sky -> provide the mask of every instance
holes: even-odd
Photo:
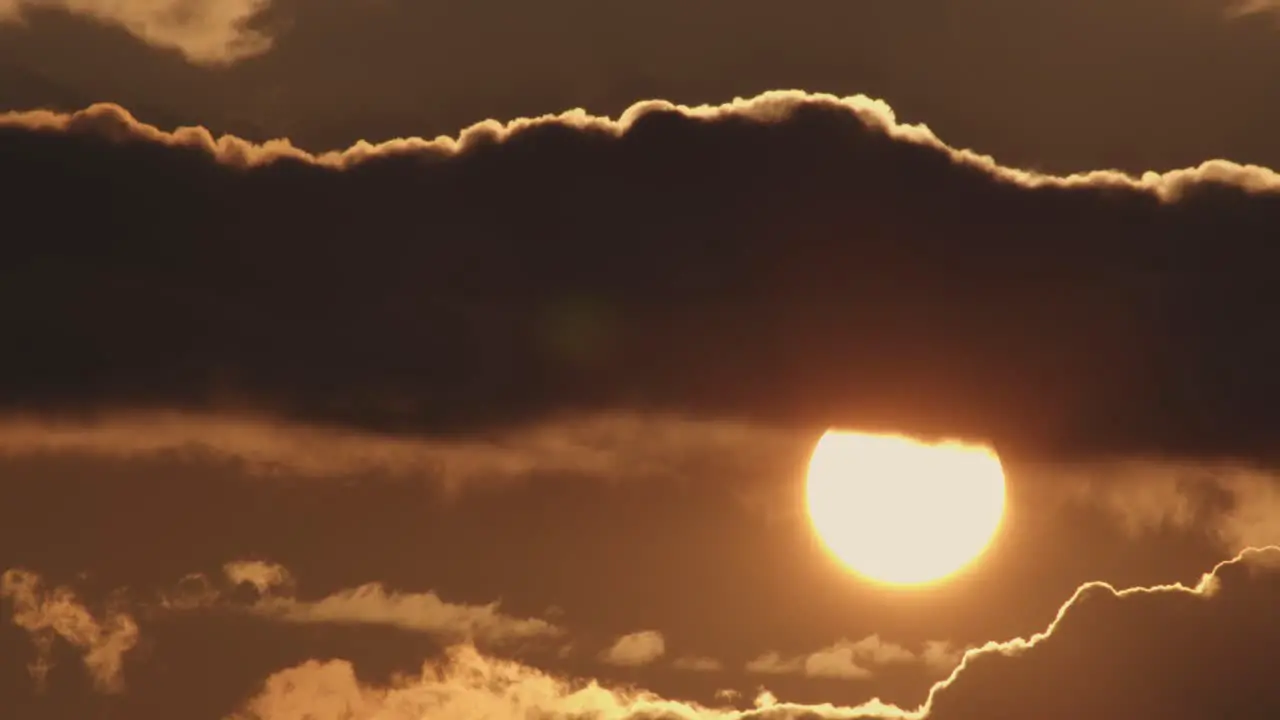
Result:
[[[732,3],[438,2],[434,0],[0,0],[0,166],[4,257],[0,273],[0,706],[18,720],[570,720],[898,720],[1276,718],[1280,705],[1274,670],[1280,660],[1280,344],[1272,330],[1280,255],[1280,101],[1270,88],[1280,64],[1280,15],[1269,3],[1190,0]],[[805,507],[805,472],[816,443],[829,428],[981,443],[998,453],[1006,478],[1006,514],[989,549],[958,574],[920,588],[884,587],[850,571],[818,539]],[[884,546],[919,544],[938,528],[911,520],[884,531]]]

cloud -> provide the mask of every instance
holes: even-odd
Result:
[[[664,636],[659,631],[648,630],[635,632],[621,636],[609,647],[600,654],[601,661],[615,666],[636,667],[650,664],[665,654],[666,649]]]
[[[159,593],[158,601],[133,599],[123,588],[114,592],[106,613],[97,619],[67,586],[45,590],[39,575],[22,569],[8,569],[0,579],[0,597],[13,603],[12,621],[30,634],[38,652],[29,670],[41,686],[52,666],[53,642],[58,636],[84,653],[84,661],[100,691],[117,692],[123,689],[122,656],[136,645],[140,633],[131,610],[148,614],[206,612],[244,613],[272,621],[297,624],[378,625],[429,635],[447,644],[474,643],[493,648],[564,637],[564,628],[540,618],[518,618],[502,612],[498,602],[483,604],[450,603],[433,592],[396,592],[377,582],[340,590],[311,601],[295,597],[296,581],[284,566],[259,560],[228,562],[223,569],[225,582],[219,583],[200,573],[192,573]],[[237,596],[233,591],[242,584],[253,588],[252,597]]]
[[[792,471],[811,449],[814,435],[743,422],[702,420],[661,414],[612,413],[565,417],[493,433],[463,437],[426,438],[275,422],[260,417],[152,412],[115,414],[78,420],[0,419],[0,456],[76,454],[118,459],[145,458],[178,453],[234,460],[256,475],[291,474],[312,477],[331,477],[372,472],[403,478],[430,479],[450,490],[543,477],[569,478],[586,477],[615,481],[698,475],[706,478],[739,477],[751,473],[777,476]]]
[[[226,563],[223,568],[224,575],[233,585],[246,584],[252,585],[259,594],[268,594],[281,587],[290,587],[294,585],[293,578],[286,568],[276,563],[256,560],[245,560]]]
[[[1280,475],[1273,469],[1242,462],[1201,462],[1134,459],[1126,460],[1032,468],[1025,472],[1040,484],[1052,488],[1059,501],[1098,508],[1111,517],[1130,535],[1136,537],[1166,529],[1201,534],[1231,553],[1253,546],[1264,546],[1280,543]]]
[[[956,648],[951,642],[942,640],[926,641],[919,657],[927,668],[940,672],[949,673],[954,667],[958,665],[967,649]]]
[[[963,720],[980,717],[1034,717],[1054,720],[1084,717],[1112,720],[1135,717],[1198,718],[1239,709],[1250,717],[1269,717],[1280,704],[1273,677],[1280,636],[1272,611],[1280,595],[1280,547],[1250,549],[1218,565],[1195,586],[1171,585],[1118,589],[1100,581],[1080,586],[1043,633],[968,650],[949,676],[935,684],[919,709],[903,709],[873,700],[856,707],[808,706],[782,702],[764,690],[751,710],[713,709],[640,691],[608,689],[592,681],[573,682],[515,662],[490,659],[468,646],[455,647],[443,662],[427,663],[419,677],[402,677],[385,686],[362,685],[346,660],[314,661],[275,673],[235,717],[241,720],[282,720],[288,718],[417,718],[427,715],[444,719],[483,716],[499,720],[529,717],[676,718],[705,720],[807,718],[901,718]]]
[[[131,615],[111,608],[100,618],[95,616],[68,587],[45,588],[40,576],[24,569],[8,569],[0,578],[0,598],[12,603],[11,619],[14,624],[29,633],[37,652],[36,658],[28,667],[39,688],[43,687],[53,666],[54,642],[59,638],[83,653],[83,661],[96,687],[103,692],[115,693],[123,690],[123,656],[138,643],[138,626]]]
[[[1228,4],[1227,13],[1228,17],[1233,19],[1274,12],[1280,9],[1280,3],[1275,0],[1234,0]]]
[[[722,662],[715,658],[704,656],[684,656],[674,659],[671,666],[675,669],[696,672],[718,672],[723,670],[724,666]]]
[[[23,22],[25,12],[52,10],[80,15],[121,28],[149,45],[178,51],[191,62],[202,65],[223,66],[267,52],[272,44],[272,38],[251,24],[269,4],[271,0],[0,0],[0,22]]]
[[[23,242],[0,271],[0,318],[24,352],[0,358],[0,412],[31,420],[92,420],[115,411],[243,412],[295,423],[398,438],[489,436],[569,416],[662,414],[784,427],[831,425],[988,439],[1007,457],[1262,457],[1280,426],[1280,353],[1260,316],[1280,301],[1268,269],[1280,261],[1272,230],[1280,221],[1280,174],[1222,161],[1137,178],[1107,171],[1057,177],[1009,168],[977,153],[948,147],[926,127],[899,123],[887,104],[869,99],[776,92],[715,107],[686,108],[659,101],[640,102],[615,121],[576,111],[553,117],[477,124],[454,138],[393,140],[315,156],[282,141],[259,145],[193,128],[165,133],[108,104],[71,115],[43,112],[8,114],[0,122],[11,227],[40,227],[60,243]],[[77,212],[48,213],[50,197]]]
[[[919,655],[898,644],[884,641],[875,633],[857,641],[841,640],[830,646],[808,654],[785,658],[778,652],[766,653],[748,662],[745,667],[748,672],[766,674],[801,674],[811,677],[822,677],[848,679],[868,679],[874,675],[873,666],[910,663],[922,660],[930,664],[944,663],[949,647],[946,643],[937,641],[926,644],[923,655]]]
[[[376,582],[340,590],[314,600],[298,599],[295,594],[296,581],[286,568],[277,564],[255,560],[229,562],[223,568],[226,579],[233,585],[248,584],[255,589],[255,598],[246,605],[219,591],[203,576],[191,576],[177,589],[165,594],[160,606],[175,610],[218,609],[247,612],[260,617],[281,622],[303,624],[382,625],[430,635],[449,643],[474,642],[489,645],[501,645],[563,636],[565,631],[560,626],[540,618],[517,618],[502,612],[498,602],[479,605],[447,602],[433,592],[396,592]]]

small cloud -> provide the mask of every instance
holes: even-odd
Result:
[[[928,668],[940,673],[949,673],[959,664],[968,648],[956,648],[950,641],[938,640],[925,642],[920,658]]]
[[[253,614],[294,623],[371,624],[387,625],[414,632],[422,632],[457,641],[466,640],[497,644],[562,635],[562,629],[545,620],[534,618],[517,618],[501,612],[497,602],[481,605],[462,604],[445,601],[433,592],[410,593],[389,591],[379,583],[369,583],[358,587],[342,590],[315,601],[303,601],[288,597],[264,597],[251,607]]]
[[[601,653],[600,658],[603,662],[616,666],[637,667],[652,663],[665,653],[665,639],[659,631],[647,630],[632,633],[619,637],[612,646]]]
[[[23,22],[26,11],[52,9],[86,17],[121,28],[151,46],[179,51],[191,63],[210,66],[223,66],[267,52],[273,44],[272,38],[260,30],[250,27],[251,21],[268,7],[270,0],[0,0],[0,22]]]
[[[788,674],[799,673],[804,669],[803,656],[784,660],[778,652],[767,652],[746,663],[745,668],[747,672],[761,674]]]
[[[759,709],[765,709],[778,705],[778,698],[771,692],[764,688],[760,688],[758,693],[753,702],[754,706]]]
[[[225,564],[223,568],[224,574],[232,585],[250,584],[257,590],[260,595],[266,595],[277,588],[293,586],[293,578],[286,568],[278,564],[261,561],[234,561]]]
[[[762,674],[800,674],[810,677],[819,677],[849,679],[868,679],[874,674],[872,667],[921,661],[927,663],[943,663],[950,646],[946,642],[936,641],[926,643],[924,652],[919,655],[898,644],[884,641],[875,633],[857,641],[843,640],[806,655],[784,657],[778,652],[767,652],[748,662],[745,667],[748,672]]]
[[[562,636],[565,631],[559,626],[541,618],[518,618],[502,612],[498,602],[480,605],[448,602],[433,592],[396,592],[376,582],[340,590],[316,600],[299,600],[294,595],[295,580],[287,569],[275,563],[254,560],[228,562],[222,569],[231,586],[249,584],[257,590],[258,598],[248,606],[239,606],[228,600],[201,575],[190,575],[182,581],[180,589],[162,595],[162,606],[176,610],[192,610],[202,608],[223,608],[241,610],[260,617],[291,623],[384,625],[432,635],[453,642],[478,642],[496,644]]]
[[[1055,489],[1061,502],[1099,509],[1133,537],[1170,530],[1202,534],[1232,554],[1247,548],[1280,543],[1280,472],[1235,462],[1208,462],[1134,460],[1080,463],[1022,469],[1023,475]]]
[[[12,602],[12,623],[28,632],[36,648],[37,658],[27,667],[39,687],[43,687],[53,666],[54,641],[59,638],[82,652],[84,663],[98,690],[109,693],[123,691],[123,655],[137,644],[139,633],[135,620],[128,614],[110,610],[101,618],[95,617],[69,587],[59,587],[45,590],[40,575],[21,569],[9,569],[0,578],[0,597]]]
[[[723,663],[717,659],[703,656],[686,656],[675,659],[671,666],[676,669],[697,672],[715,672],[723,670]]]

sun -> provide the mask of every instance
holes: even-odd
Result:
[[[832,554],[860,576],[878,583],[909,586],[931,583],[961,570],[983,554],[999,530],[1005,508],[1005,475],[996,453],[990,448],[951,441],[932,444],[901,436],[829,431],[818,441],[808,468],[806,502],[813,529]]]

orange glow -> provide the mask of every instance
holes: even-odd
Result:
[[[808,470],[806,501],[811,524],[829,551],[857,574],[873,581],[893,585],[919,585],[936,581],[963,569],[984,552],[1000,527],[1005,507],[1005,477],[998,456],[990,448],[953,442],[930,444],[904,437],[828,431],[816,445]]]

